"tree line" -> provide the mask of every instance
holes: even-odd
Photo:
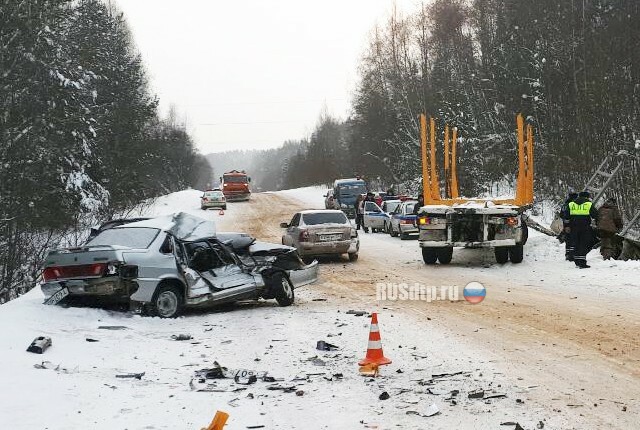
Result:
[[[535,193],[538,199],[562,200],[569,189],[580,190],[606,155],[625,149],[629,153],[624,170],[613,191],[629,217],[640,205],[640,3],[631,1],[599,0],[556,1],[552,0],[433,0],[404,15],[394,11],[383,24],[373,28],[359,67],[360,79],[353,98],[351,114],[344,122],[324,115],[310,138],[301,142],[294,156],[287,159],[284,188],[331,182],[334,178],[360,174],[387,184],[408,184],[415,185],[420,173],[418,115],[423,112],[437,119],[440,146],[445,123],[458,128],[458,168],[461,192],[469,197],[492,190],[507,191],[513,182],[517,167],[515,115],[521,112],[535,128]],[[274,176],[283,169],[281,165],[273,169]]]
[[[47,247],[55,246],[71,231],[125,212],[142,200],[191,186],[200,186],[212,173],[204,157],[199,154],[186,130],[172,118],[160,118],[158,111],[158,100],[150,92],[144,67],[122,13],[98,0],[0,0],[0,158],[0,303],[31,287]]]

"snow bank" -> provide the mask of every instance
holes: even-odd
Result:
[[[279,191],[274,193],[279,195],[297,200],[308,206],[308,209],[325,209],[324,199],[328,189],[324,186],[311,186],[308,187],[293,189]]]

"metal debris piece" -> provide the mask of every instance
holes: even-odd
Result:
[[[141,372],[139,373],[133,373],[119,374],[115,374],[116,378],[134,378],[140,380],[145,374],[145,372]]]
[[[108,325],[106,326],[99,326],[98,329],[113,330],[125,330],[129,328],[125,326],[113,325]]]
[[[386,400],[390,398],[390,394],[389,396],[388,392],[384,391],[379,396],[379,400]]]
[[[29,346],[26,351],[38,354],[41,354],[52,345],[52,341],[50,337],[40,336],[35,338]]]
[[[424,415],[426,417],[430,417],[436,415],[440,413],[438,406],[434,403],[427,408]]]
[[[318,341],[317,342],[316,348],[317,350],[326,351],[330,351],[339,349],[339,347],[337,346],[324,341],[325,340],[320,340]]]
[[[192,338],[192,336],[187,334],[179,334],[177,335],[172,335],[171,338],[176,341],[182,341],[191,340]]]
[[[484,398],[484,390],[476,390],[478,391],[471,392],[468,394],[468,398],[471,399],[480,399]]]

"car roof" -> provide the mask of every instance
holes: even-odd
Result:
[[[319,209],[317,210],[304,210],[299,212],[299,213],[304,215],[305,214],[324,213],[340,213],[344,214],[345,213],[339,210],[325,209]]]

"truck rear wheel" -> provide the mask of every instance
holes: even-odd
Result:
[[[443,248],[438,248],[436,254],[437,252],[437,257],[438,259],[441,264],[448,264],[451,262],[453,253],[453,247],[445,247]]]
[[[494,249],[496,261],[499,264],[504,264],[508,262],[509,258],[509,247],[505,247],[504,246],[500,247],[495,247]]]
[[[430,265],[435,264],[437,260],[438,256],[437,252],[435,248],[422,248],[422,254],[424,263]]]
[[[521,263],[523,260],[523,244],[516,244],[516,245],[509,248],[509,257],[512,263],[517,264],[517,263]]]

